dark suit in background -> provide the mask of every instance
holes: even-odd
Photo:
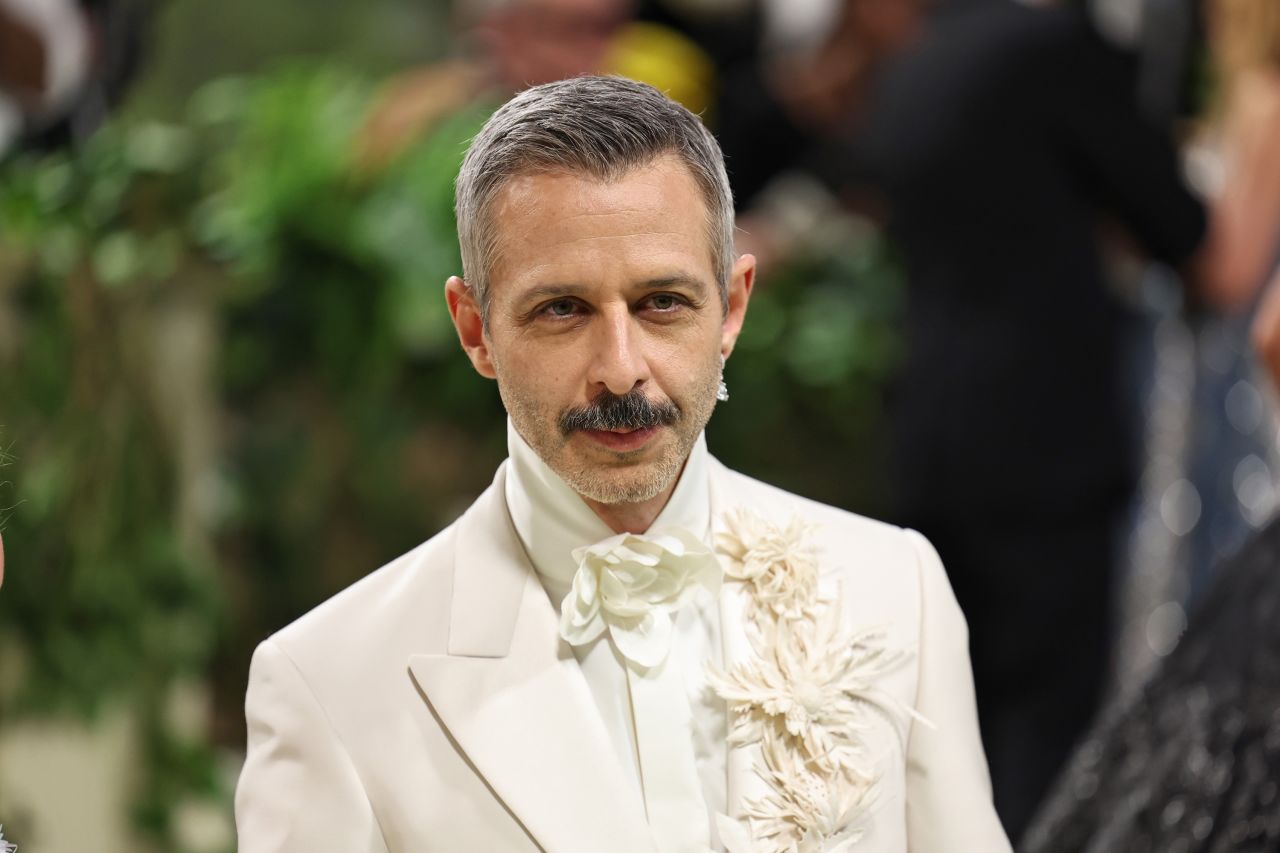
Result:
[[[1135,455],[1121,381],[1127,317],[1105,286],[1097,236],[1100,211],[1120,220],[1152,256],[1177,267],[1195,250],[1204,232],[1204,211],[1182,187],[1170,135],[1144,121],[1135,102],[1133,71],[1124,58],[1104,45],[1081,16],[1070,10],[1036,10],[1003,0],[953,0],[938,7],[911,45],[885,62],[874,80],[851,154],[849,182],[873,186],[888,204],[888,230],[905,257],[909,283],[907,360],[891,402],[900,517],[936,542],[968,619],[983,734],[993,774],[997,808],[1015,840],[1097,705],[1106,670],[1116,532],[1134,485]]]

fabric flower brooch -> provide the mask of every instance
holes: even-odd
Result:
[[[713,590],[721,572],[715,555],[701,540],[681,528],[644,535],[619,534],[588,547],[576,549],[571,556],[580,565],[561,607],[560,635],[573,646],[590,642],[607,630],[619,653],[640,667],[653,667],[665,660],[672,642],[672,614],[690,601],[701,587]]]
[[[736,746],[759,745],[761,766],[755,767],[769,793],[745,803],[743,821],[718,814],[717,826],[729,853],[815,853],[848,849],[862,837],[877,794],[879,775],[865,739],[875,717],[908,715],[920,719],[913,710],[876,685],[881,676],[905,662],[908,652],[888,650],[883,630],[850,631],[844,624],[838,594],[824,596],[820,590],[817,553],[808,541],[813,528],[796,517],[783,526],[741,509],[727,518],[727,529],[716,541],[726,559],[725,578],[742,583],[748,596],[747,617],[752,656],[724,671],[709,671],[709,684],[728,704],[731,720],[730,743]]]

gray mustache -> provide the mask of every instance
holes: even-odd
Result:
[[[650,400],[638,389],[621,396],[605,391],[588,405],[568,410],[560,416],[559,425],[563,434],[567,435],[577,430],[634,430],[674,424],[680,419],[680,409],[671,401],[655,402]]]

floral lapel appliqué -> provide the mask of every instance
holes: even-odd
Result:
[[[814,528],[796,517],[782,526],[743,509],[726,516],[726,531],[717,537],[717,547],[725,559],[725,579],[741,583],[747,594],[746,622],[753,655],[723,671],[710,670],[708,683],[728,704],[731,720],[730,743],[735,746],[760,745],[760,765],[754,769],[765,782],[769,793],[744,803],[742,820],[716,816],[721,839],[731,853],[830,853],[850,848],[863,836],[878,792],[879,775],[865,739],[876,717],[920,716],[877,684],[881,676],[904,663],[910,653],[888,649],[883,629],[851,630],[842,619],[839,590],[826,596],[821,592],[818,553],[809,541]]]

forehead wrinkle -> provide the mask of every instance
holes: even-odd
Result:
[[[663,216],[669,212],[666,207],[657,203],[664,195],[663,182],[670,174],[669,167],[673,167],[682,183],[688,183],[693,188],[697,206],[707,215],[707,203],[695,179],[679,161],[662,157],[652,162],[648,168],[638,167],[612,179],[601,179],[591,175],[570,171],[532,172],[514,176],[498,193],[494,214],[503,209],[521,213],[533,213],[544,206],[545,198],[536,185],[546,179],[565,180],[579,184],[575,196],[589,198],[591,202],[564,217],[563,221],[582,218],[646,215],[656,212]],[[623,209],[595,210],[591,208],[610,205],[610,200],[598,198],[597,191],[609,189],[625,182],[647,186],[651,193],[637,201],[632,201]]]
[[[629,239],[635,237],[663,237],[670,236],[680,238],[687,236],[682,232],[677,231],[642,231],[614,234],[581,235],[568,240],[559,241],[560,245],[565,245],[622,239]]]
[[[586,210],[578,209],[568,212],[559,218],[557,230],[562,230],[577,222],[609,221],[613,220],[650,219],[655,216],[666,218],[671,212],[668,208],[655,205],[651,207],[634,206],[624,209],[598,210]],[[685,237],[687,232],[672,229],[638,228],[622,230],[615,233],[582,235],[579,239],[643,236],[670,236]],[[526,223],[516,236],[520,239],[528,239],[532,233],[537,238],[546,228],[545,224],[537,225],[528,222],[535,217],[521,217]],[[526,209],[531,212],[537,208],[532,206]]]
[[[556,236],[554,232],[561,232],[568,224],[579,220],[624,217],[628,215],[628,211],[600,211],[596,212],[578,212],[567,215],[560,220],[560,225],[553,229],[553,238],[549,242],[547,224],[537,222],[535,217],[519,217],[523,220],[507,237],[499,233],[497,242],[500,252],[503,244],[512,247],[534,244],[543,246],[556,245],[564,246],[639,237],[644,238],[674,238],[682,244],[687,242],[702,243],[706,236],[700,231],[696,234],[690,234],[682,230],[648,228],[640,230],[630,230],[600,234],[580,234]]]

